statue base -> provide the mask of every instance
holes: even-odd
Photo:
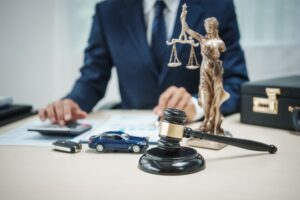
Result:
[[[201,148],[211,149],[214,150],[218,150],[222,149],[227,146],[226,144],[210,141],[198,139],[199,138],[192,138],[187,141],[187,145],[190,146]],[[227,137],[232,137],[232,133],[231,135],[228,131],[225,131],[224,134],[221,135]]]

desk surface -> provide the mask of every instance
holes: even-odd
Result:
[[[274,155],[246,150],[228,146],[219,151],[198,149],[199,153],[205,157],[206,163],[206,169],[195,174],[180,176],[162,176],[147,174],[137,168],[137,164],[141,155],[137,154],[117,153],[97,153],[84,146],[83,151],[77,154],[71,154],[55,152],[48,147],[24,147],[0,146],[0,200],[21,199],[39,200],[52,199],[101,199],[105,200],[120,199],[152,199],[187,199],[191,200],[208,199],[239,199],[273,199],[290,199],[300,199],[300,192],[298,188],[300,184],[300,137],[289,131],[242,124],[239,121],[239,114],[232,116],[225,118],[223,127],[231,132],[236,137],[252,139],[271,144],[275,144],[278,148],[278,152]],[[122,112],[136,114],[142,114],[148,111],[107,111],[90,115],[90,119],[98,119]],[[12,129],[36,118],[35,116],[1,128],[0,133]]]

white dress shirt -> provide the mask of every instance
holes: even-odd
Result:
[[[177,13],[180,1],[181,0],[162,0],[164,1],[166,5],[166,9],[164,11],[164,20],[165,18],[166,31],[168,40],[170,40],[172,36],[174,29]],[[144,15],[146,27],[147,40],[149,47],[151,44],[152,32],[152,28],[154,17],[155,12],[154,7],[156,0],[143,0],[143,5]],[[196,114],[193,120],[197,120],[203,117],[203,111],[202,107],[199,106],[197,98],[193,97],[192,96],[192,100],[194,104],[196,112]]]

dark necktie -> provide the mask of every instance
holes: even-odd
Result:
[[[155,11],[152,29],[151,49],[152,53],[156,66],[160,72],[160,70],[163,64],[164,53],[166,48],[166,39],[167,41],[166,34],[166,27],[163,12],[166,7],[165,3],[161,0],[157,0],[154,6],[154,11]]]

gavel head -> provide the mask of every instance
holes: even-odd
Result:
[[[159,135],[160,139],[158,142],[158,147],[167,150],[172,151],[177,150],[181,147],[179,143],[184,136],[185,123],[186,119],[186,115],[183,111],[175,109],[168,108],[164,110],[163,116],[161,120],[160,125]]]

